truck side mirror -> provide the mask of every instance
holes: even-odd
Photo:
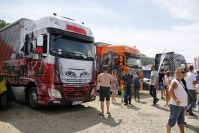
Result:
[[[43,46],[43,35],[39,35],[37,38],[37,46]]]

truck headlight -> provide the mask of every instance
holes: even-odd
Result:
[[[95,90],[94,88],[91,92],[91,96],[94,95],[95,91]]]
[[[51,96],[49,97],[58,98],[62,98],[61,94],[58,90],[51,88],[48,90],[49,95]]]

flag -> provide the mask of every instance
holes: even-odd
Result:
[[[161,56],[161,57],[158,69],[158,74],[159,72],[164,59],[166,56],[166,48],[165,48]]]

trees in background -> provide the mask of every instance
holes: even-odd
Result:
[[[155,64],[155,58],[152,57],[148,57],[144,54],[142,54],[142,60],[141,58],[142,66],[145,66],[149,64]]]
[[[9,25],[9,23],[8,23],[4,20],[0,19],[0,29],[7,25]]]

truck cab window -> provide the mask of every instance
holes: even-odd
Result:
[[[33,50],[33,46],[31,41],[30,43],[24,43],[26,44],[22,47],[21,52],[24,56],[30,55]]]

